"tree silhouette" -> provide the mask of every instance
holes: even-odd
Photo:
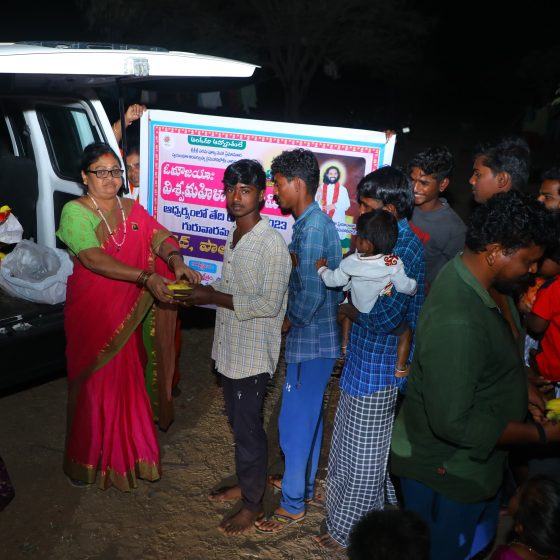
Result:
[[[389,0],[382,2],[375,0],[240,0],[193,0],[189,1],[165,0],[156,3],[145,0],[76,0],[83,10],[90,27],[94,28],[108,40],[120,42],[151,43],[180,50],[190,50],[249,61],[270,69],[280,84],[284,95],[284,114],[287,120],[298,121],[302,104],[314,79],[321,70],[334,77],[346,66],[360,67],[372,75],[385,78],[400,77],[421,62],[420,41],[433,23],[411,8],[405,0]]]

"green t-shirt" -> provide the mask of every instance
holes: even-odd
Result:
[[[101,219],[78,202],[72,201],[63,206],[59,227],[56,233],[57,237],[67,245],[70,250],[74,255],[78,255],[80,251],[87,249],[102,246],[95,233]]]
[[[446,497],[466,503],[480,501],[495,496],[501,484],[507,451],[495,447],[508,421],[522,422],[527,414],[527,380],[523,361],[509,325],[502,316],[495,302],[457,256],[444,267],[432,286],[420,315],[416,335],[416,346],[405,400],[395,423],[392,442],[391,462],[393,474],[419,481]]]

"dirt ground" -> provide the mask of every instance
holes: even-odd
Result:
[[[186,318],[183,333],[181,394],[175,401],[176,420],[167,433],[159,433],[163,459],[163,477],[156,483],[141,482],[134,492],[125,494],[115,490],[101,491],[94,487],[80,489],[69,486],[62,471],[65,420],[66,380],[62,378],[0,398],[0,454],[6,463],[16,488],[16,498],[0,516],[0,559],[88,559],[105,560],[138,558],[143,559],[200,560],[245,558],[299,560],[346,557],[320,550],[310,538],[319,532],[324,519],[324,510],[316,507],[310,509],[304,522],[272,536],[255,533],[233,538],[225,538],[215,528],[232,510],[229,505],[215,505],[207,501],[208,490],[233,482],[234,464],[233,440],[224,414],[222,394],[211,368],[210,351],[213,333],[213,312],[206,311]],[[470,210],[470,148],[474,145],[473,130],[459,136],[443,131],[439,140],[449,143],[459,162],[451,195],[457,211],[466,219]],[[275,379],[270,384],[265,413],[265,421],[269,438],[269,472],[282,473],[283,465],[277,435],[277,420],[285,367],[281,361]],[[327,391],[325,441],[318,477],[320,485],[326,476],[326,460],[337,395],[337,378],[333,379]],[[427,132],[418,131],[416,137],[401,140],[394,162],[401,165],[415,152],[433,143]],[[264,507],[270,512],[279,501],[279,495],[267,490]],[[503,517],[498,542],[504,541],[509,518]]]
[[[156,484],[140,481],[138,489],[128,494],[112,489],[102,491],[93,486],[82,489],[70,487],[62,471],[65,420],[66,380],[61,378],[0,399],[0,452],[6,463],[16,488],[16,498],[0,516],[0,559],[83,559],[110,560],[138,558],[143,559],[201,560],[222,559],[340,559],[346,556],[320,550],[311,539],[319,531],[325,515],[322,508],[311,507],[304,522],[272,536],[253,533],[229,539],[216,530],[221,519],[232,512],[232,506],[211,504],[207,499],[208,490],[234,481],[233,441],[224,413],[222,394],[211,368],[210,351],[213,333],[213,312],[204,310],[195,325],[187,321],[183,331],[181,395],[176,399],[176,420],[167,433],[159,433],[163,457],[163,476]],[[283,466],[277,438],[277,419],[285,367],[281,360],[276,376],[270,384],[265,411],[265,421],[270,440],[269,473],[282,473]],[[319,477],[320,486],[326,475],[326,459],[337,395],[337,379],[333,377],[326,396],[326,433]],[[265,509],[271,511],[280,497],[267,490]]]
[[[113,489],[102,491],[93,486],[85,489],[70,487],[62,471],[65,420],[66,380],[61,378],[0,399],[0,452],[7,465],[16,489],[16,498],[0,515],[0,558],[81,559],[187,559],[191,560],[235,558],[286,559],[304,559],[337,558],[319,550],[310,537],[318,532],[324,515],[320,508],[311,508],[305,522],[273,536],[253,534],[228,539],[215,529],[222,519],[232,511],[231,505],[214,505],[206,499],[210,489],[234,481],[234,454],[233,441],[224,412],[222,395],[211,369],[210,351],[213,333],[212,312],[206,312],[197,328],[186,325],[183,332],[181,395],[175,400],[176,420],[167,433],[158,432],[162,453],[163,478],[154,484],[142,481],[134,492],[122,493]],[[276,421],[279,407],[284,368],[280,363],[278,373],[270,384],[266,405],[265,420],[270,438],[270,473],[282,472],[283,466],[278,445]],[[265,508],[269,511],[274,508],[280,496],[267,491]],[[331,417],[335,407],[331,398],[326,406]],[[319,478],[326,476],[324,456]]]

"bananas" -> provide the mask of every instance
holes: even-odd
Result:
[[[188,292],[193,289],[190,284],[184,281],[179,281],[171,284],[167,284],[167,288],[173,292],[173,298],[178,299],[185,298],[188,294]]]
[[[167,288],[171,290],[172,291],[176,291],[191,290],[192,288],[189,283],[183,281],[179,281],[181,282],[178,282],[167,284]]]
[[[560,398],[552,399],[547,401],[546,406],[547,413],[546,418],[552,421],[560,421]]]

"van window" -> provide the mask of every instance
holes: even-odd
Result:
[[[6,137],[2,132],[2,148],[6,153],[9,151],[14,155],[21,157],[26,157],[34,161],[34,154],[29,129],[26,123],[23,115],[23,111],[19,104],[8,99],[1,101],[0,110],[7,135]]]
[[[91,143],[100,140],[98,132],[91,124],[85,110],[76,107],[45,105],[38,105],[36,109],[37,115],[45,136],[47,146],[55,172],[62,178],[74,181],[80,181],[80,160],[84,147]]]
[[[14,155],[13,147],[6,121],[6,117],[5,117],[0,110],[0,156],[9,155]]]

